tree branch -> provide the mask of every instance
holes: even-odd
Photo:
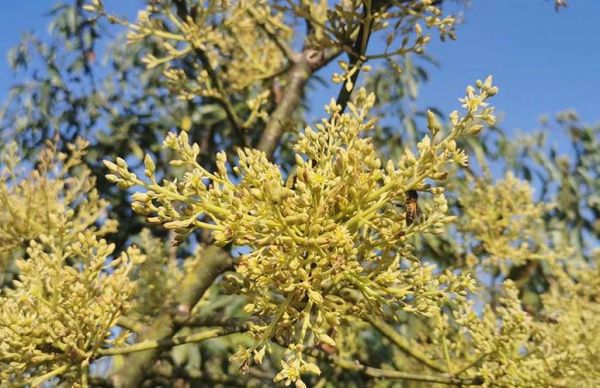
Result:
[[[301,53],[293,55],[296,57],[294,62],[287,74],[284,93],[281,100],[274,111],[271,115],[256,148],[265,152],[268,156],[273,153],[284,131],[285,125],[290,119],[300,104],[305,85],[312,74],[335,58],[341,52],[338,50],[331,50],[325,51],[309,49],[305,48]]]
[[[434,375],[429,375],[421,373],[413,373],[405,372],[389,369],[384,369],[376,368],[364,365],[355,360],[349,360],[333,355],[329,355],[316,349],[304,348],[303,353],[314,358],[327,361],[342,368],[358,372],[363,374],[368,377],[377,378],[417,381],[450,385],[466,386],[471,385],[482,385],[484,381],[481,377],[469,378],[458,378],[445,373]],[[281,347],[286,347],[286,345],[276,340],[272,340]]]
[[[108,356],[133,353],[147,350],[165,348],[170,348],[175,346],[189,343],[200,342],[209,339],[247,331],[247,327],[242,325],[240,326],[236,326],[220,327],[201,331],[187,335],[175,336],[168,338],[157,340],[147,340],[124,347],[117,348],[101,349],[97,352],[102,356]]]
[[[212,87],[216,89],[219,95],[219,98],[215,98],[216,102],[222,107],[226,114],[228,120],[236,133],[244,145],[246,145],[246,138],[243,133],[243,125],[242,121],[238,116],[233,105],[225,93],[221,81],[210,63],[209,59],[204,50],[193,45],[193,50],[200,61],[204,69],[207,71]],[[185,0],[174,0],[178,17],[185,21],[190,15]]]
[[[442,375],[427,375],[419,373],[410,373],[393,370],[375,368],[363,365],[356,361],[345,360],[335,357],[331,359],[333,363],[343,368],[363,373],[367,376],[377,378],[395,379],[417,381],[461,386],[470,385],[482,385],[484,381],[480,378],[469,378],[463,379],[454,377],[446,374]]]
[[[366,320],[383,335],[400,349],[402,352],[416,360],[434,370],[440,372],[446,372],[446,368],[443,366],[430,359],[425,355],[410,345],[407,340],[396,332],[395,329],[381,320],[372,316],[366,316]]]
[[[359,66],[350,78],[353,87],[349,90],[346,89],[345,83],[341,86],[336,102],[342,108],[342,112],[344,111],[355,87],[363,64],[371,59],[376,59],[388,57],[388,54],[367,56],[366,53],[373,26],[373,13],[385,10],[394,5],[400,6],[404,3],[407,3],[412,0],[401,0],[397,1],[383,0],[365,0],[363,8],[363,20],[351,50],[345,49],[349,57],[349,69],[355,66]],[[400,55],[404,53],[404,49],[400,49],[390,55]],[[440,4],[444,0],[435,0],[432,5]]]
[[[231,102],[225,93],[221,82],[215,71],[210,64],[209,58],[203,50],[194,46],[193,51],[199,59],[204,69],[206,70],[212,85],[217,91],[220,97],[214,99],[223,108],[230,123],[242,142],[245,143],[245,138],[242,130],[243,128],[243,124],[241,120],[237,115]]]
[[[164,306],[164,312],[155,319],[151,326],[145,332],[140,333],[140,337],[150,341],[159,341],[172,337],[176,326],[174,321],[176,314],[187,315],[191,309],[198,301],[218,276],[232,267],[232,260],[228,253],[216,246],[210,246],[205,249],[202,257],[193,269],[184,278],[174,293],[176,300],[175,309],[171,306]],[[135,387],[140,385],[144,377],[145,370],[151,367],[158,352],[158,348],[150,348],[145,351],[138,351],[128,357],[122,368],[116,371],[112,378],[115,387]]]
[[[120,316],[117,322],[117,324],[121,327],[131,331],[137,333],[143,332],[146,328],[144,325],[139,322],[138,322],[131,318],[124,316]]]
[[[273,42],[279,49],[282,53],[288,60],[293,60],[294,52],[285,41],[281,39],[277,34],[270,30],[266,24],[260,20],[260,16],[256,14],[258,13],[252,8],[248,8],[248,11],[254,20],[258,25]]]
[[[362,66],[365,60],[364,58],[370,37],[373,22],[372,13],[373,12],[371,0],[367,0],[363,6],[363,22],[361,25],[352,48],[352,52],[356,54],[349,54],[349,70],[356,66],[357,68],[350,78],[353,87],[349,90],[346,87],[346,82],[343,83],[338,95],[336,102],[337,105],[341,106],[341,113],[345,110],[346,106],[355,87]],[[383,3],[380,7],[384,7]]]

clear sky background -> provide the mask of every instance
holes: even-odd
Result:
[[[492,101],[503,118],[503,127],[510,130],[526,131],[535,128],[539,117],[544,114],[552,117],[563,109],[575,109],[586,122],[595,123],[600,121],[600,0],[569,0],[569,7],[556,13],[551,0],[473,0],[464,13],[464,23],[458,27],[458,41],[441,43],[435,38],[427,49],[441,64],[440,68],[428,67],[431,80],[422,87],[418,107],[435,106],[447,113],[459,107],[457,98],[462,96],[465,86],[489,74],[494,75],[495,82],[500,88],[500,94]],[[21,0],[8,2],[0,14],[0,100],[4,99],[9,88],[15,79],[7,64],[6,52],[17,44],[23,32],[32,31],[42,35],[47,34],[47,25],[50,19],[47,12],[55,2],[51,0]],[[133,0],[107,0],[107,9],[130,16],[134,15],[141,2]]]

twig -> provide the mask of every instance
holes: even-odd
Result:
[[[34,386],[39,386],[45,381],[53,377],[60,375],[64,373],[68,370],[70,366],[67,364],[65,364],[43,375],[38,377],[31,380],[31,385]]]
[[[453,373],[453,369],[451,363],[447,341],[445,336],[442,336],[442,344],[445,362],[446,362],[447,371],[451,376],[455,375]]]
[[[146,330],[146,327],[142,324],[132,319],[125,316],[122,316],[118,318],[117,324],[122,327],[128,330],[132,331],[136,333],[140,333]]]
[[[291,61],[295,54],[295,53],[289,46],[286,42],[279,38],[279,36],[273,32],[269,30],[265,23],[261,21],[257,15],[255,10],[249,7],[248,11],[254,20],[258,25],[280,50],[287,59]]]
[[[209,58],[201,48],[193,46],[193,51],[199,59],[202,65],[208,74],[212,87],[216,89],[221,98],[216,98],[217,103],[223,108],[230,123],[244,145],[246,145],[246,138],[241,130],[243,129],[242,120],[238,117],[233,105],[225,93],[221,82],[215,71],[210,64]],[[177,11],[178,17],[183,20],[186,20],[189,14],[185,0],[176,0],[174,1]]]
[[[473,385],[482,385],[484,381],[481,377],[469,378],[461,379],[447,374],[429,375],[421,373],[413,373],[405,372],[389,369],[383,369],[367,366],[362,364],[356,360],[354,361],[340,358],[332,355],[328,355],[323,352],[316,349],[305,348],[303,351],[306,355],[321,360],[329,361],[333,364],[343,368],[361,373],[368,377],[377,378],[417,381],[452,385],[464,386]],[[273,339],[279,346],[285,347],[285,345]]]
[[[210,64],[209,58],[201,48],[193,46],[193,51],[200,60],[204,69],[206,70],[212,85],[217,91],[220,97],[215,99],[224,110],[229,121],[235,131],[242,141],[244,141],[244,135],[242,131],[242,120],[238,117],[234,107],[230,100],[228,99],[221,82],[215,71]]]
[[[368,44],[370,38],[373,19],[372,16],[372,4],[371,0],[365,2],[363,10],[363,22],[359,30],[352,50],[356,54],[349,54],[350,59],[349,68],[357,67],[350,79],[352,86],[349,91],[346,87],[346,82],[343,83],[338,95],[336,102],[337,105],[341,106],[341,113],[345,110],[346,106],[355,87],[361,68],[365,61],[364,55],[365,55]]]
[[[492,353],[484,353],[471,362],[467,364],[455,373],[456,377],[457,376],[465,372],[469,369],[477,365],[481,362],[488,356]]]
[[[106,356],[119,355],[140,352],[146,350],[165,348],[170,348],[179,345],[200,342],[209,339],[247,331],[247,327],[244,325],[237,326],[221,327],[202,331],[188,335],[174,336],[173,337],[159,340],[147,340],[127,346],[118,348],[101,349],[97,352],[102,356]]]
[[[377,378],[408,380],[453,385],[465,386],[468,385],[479,385],[483,384],[483,380],[480,378],[472,378],[462,379],[447,375],[429,375],[418,373],[410,373],[393,370],[382,369],[366,366],[359,363],[334,357],[332,359],[333,363],[343,368],[355,371],[360,372],[370,377]]]
[[[366,320],[404,353],[432,369],[439,372],[445,372],[446,368],[432,360],[422,353],[413,347],[411,347],[407,340],[396,332],[393,327],[390,326],[381,320],[371,316],[367,316]]]

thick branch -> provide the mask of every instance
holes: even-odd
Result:
[[[270,118],[257,146],[257,149],[265,152],[266,154],[271,155],[275,149],[285,127],[286,121],[289,121],[291,116],[300,103],[302,93],[305,85],[310,76],[310,69],[306,61],[300,60],[292,66],[288,73],[285,88],[285,92],[280,102]]]
[[[302,53],[294,55],[297,57],[287,74],[285,85],[285,91],[281,100],[274,111],[271,115],[263,133],[256,148],[264,152],[268,155],[272,155],[285,129],[286,122],[289,122],[293,114],[300,104],[305,85],[313,73],[328,63],[339,54],[339,50],[325,51],[319,51],[311,49],[304,49]]]
[[[175,310],[169,306],[165,306],[164,311],[144,333],[140,333],[140,337],[148,341],[160,341],[172,337],[175,331],[174,315],[176,311],[183,314],[189,313],[191,307],[195,305],[217,277],[232,266],[232,261],[228,253],[216,246],[209,246],[205,251],[193,270],[188,273],[174,293],[176,300]],[[116,387],[134,387],[139,386],[143,379],[145,370],[151,367],[158,351],[156,347],[149,350],[141,351],[129,356],[121,369],[117,370],[113,377],[113,382]]]

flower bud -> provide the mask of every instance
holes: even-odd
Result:
[[[145,170],[145,175],[148,177],[154,176],[153,175],[155,171],[155,164],[150,155],[146,153],[144,160]]]
[[[484,126],[480,124],[476,124],[472,126],[471,126],[466,133],[467,135],[476,136],[482,131],[483,127]]]
[[[430,110],[428,110],[427,113],[427,126],[431,132],[434,137],[441,129],[441,126],[434,113]]]

